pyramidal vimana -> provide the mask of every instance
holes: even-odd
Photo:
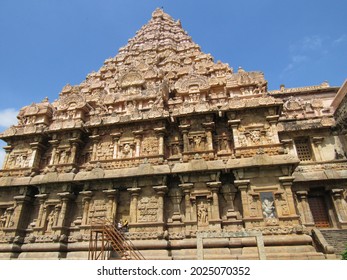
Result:
[[[41,103],[34,103],[21,109],[18,116],[18,123],[0,134],[0,138],[6,142],[6,157],[0,175],[0,259],[87,259],[90,253],[91,231],[95,220],[116,224],[127,222],[126,231],[122,234],[148,259],[337,259],[346,242],[347,222],[346,100],[347,84],[332,88],[326,81],[320,85],[269,91],[263,73],[246,71],[240,68],[235,71],[227,64],[214,61],[212,55],[203,53],[179,23],[161,9],[156,9],[151,18],[119,52],[115,57],[107,59],[99,71],[90,73],[80,85],[65,85],[54,103],[45,98]],[[121,258],[119,254],[113,252],[110,257]]]

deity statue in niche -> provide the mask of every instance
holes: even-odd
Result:
[[[7,220],[8,214],[6,210],[4,210],[0,217],[0,228],[4,228],[6,226],[6,222]]]
[[[272,192],[261,192],[260,195],[262,205],[262,209],[263,217],[266,218],[276,218],[276,214],[275,209],[273,196]]]
[[[129,143],[125,143],[122,149],[123,158],[124,157],[131,157],[132,148],[131,147]]]
[[[179,143],[173,143],[171,147],[171,154],[174,155],[178,155],[180,154],[180,150]]]
[[[52,231],[52,227],[55,225],[56,219],[56,212],[52,209],[49,214],[47,218],[47,225],[46,232],[50,232]]]
[[[201,202],[198,206],[198,212],[197,210],[198,220],[199,224],[208,224],[208,212],[207,207],[203,202],[202,200]]]

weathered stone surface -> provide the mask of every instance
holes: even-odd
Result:
[[[51,103],[46,99],[22,108],[18,116],[18,123],[0,134],[0,138],[7,142],[4,165],[0,173],[0,258],[9,259],[82,259],[88,257],[91,225],[94,221],[105,218],[114,223],[127,220],[129,232],[125,235],[133,241],[147,259],[193,259],[198,257],[210,259],[315,259],[334,258],[328,249],[317,250],[323,239],[311,233],[310,228],[326,227],[338,230],[347,227],[347,142],[342,122],[346,119],[345,100],[346,85],[332,88],[326,83],[316,86],[269,91],[262,72],[248,72],[241,68],[235,71],[227,64],[214,61],[211,55],[203,53],[198,45],[193,42],[181,25],[162,10],[158,9],[153,12],[152,17],[118,53],[115,57],[107,59],[99,70],[88,75],[80,85],[65,85],[57,100]],[[196,248],[202,245],[203,253]]]

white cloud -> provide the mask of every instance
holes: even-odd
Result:
[[[346,34],[342,34],[340,37],[334,40],[333,41],[333,46],[336,46],[341,44],[347,41],[347,36]]]
[[[323,49],[323,43],[324,39],[321,37],[317,35],[310,35],[312,36],[307,36],[303,38],[299,41],[289,46],[289,51],[292,53],[301,53],[313,51],[319,51]]]
[[[301,64],[307,61],[308,59],[308,57],[304,55],[293,55],[290,62],[284,69],[282,73],[282,74],[291,70],[294,68],[298,67]]]
[[[4,109],[0,110],[0,127],[2,127],[6,128],[12,125],[17,124],[17,119],[18,111],[12,108],[6,108],[8,109]]]
[[[316,35],[313,36],[305,37],[302,42],[302,46],[301,46],[303,51],[313,51],[322,49],[323,41],[324,40],[320,37]]]
[[[287,65],[283,69],[280,76],[282,77],[289,72],[295,71],[300,67],[309,61],[316,61],[320,59],[324,56],[329,53],[329,47],[327,43],[327,38],[323,38],[322,36],[316,35],[309,35],[311,36],[306,36],[302,38],[296,42],[290,45],[288,49],[289,53],[289,61]]]

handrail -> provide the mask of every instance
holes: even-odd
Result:
[[[115,251],[122,257],[127,259],[144,260],[144,256],[138,251],[130,239],[127,239],[124,233],[120,232],[110,220],[106,218],[93,218],[91,225],[91,230],[89,250],[88,259],[97,259],[101,254],[105,259],[105,250],[109,250],[111,246],[111,248]],[[99,232],[102,236],[102,240],[101,252],[97,256],[96,252],[98,248],[97,244],[98,234]],[[95,239],[93,244],[93,231],[95,234]]]

